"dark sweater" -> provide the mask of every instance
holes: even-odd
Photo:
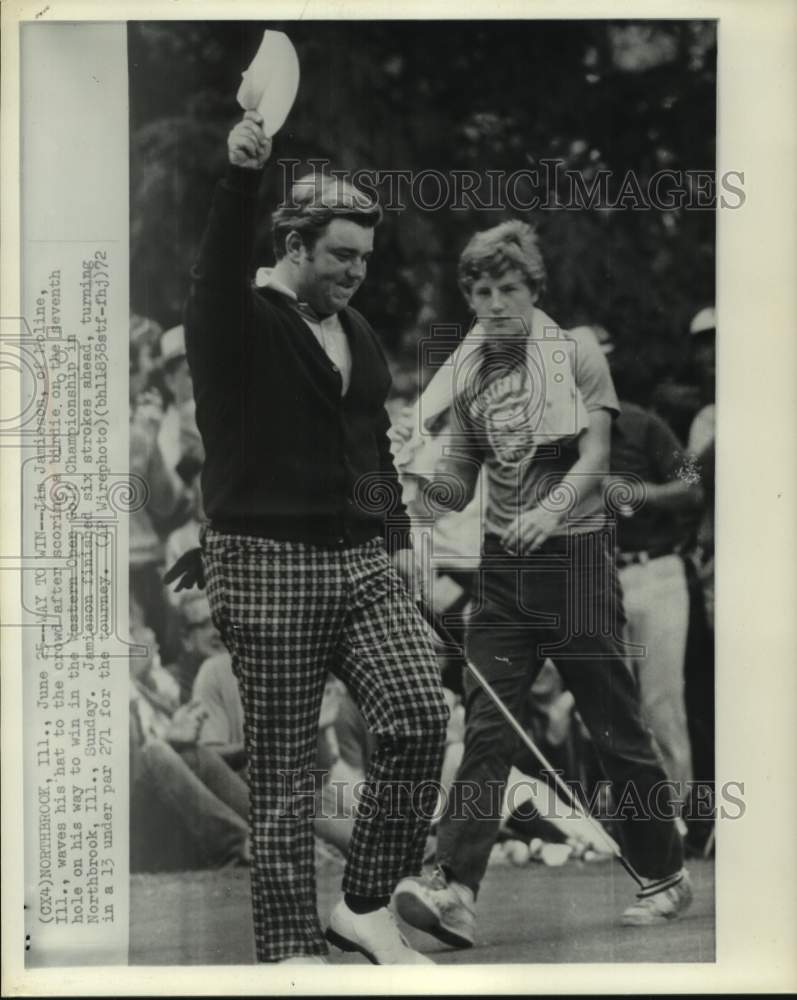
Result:
[[[258,190],[263,172],[230,167],[225,178],[217,185],[207,227],[202,241],[185,310],[186,346],[196,399],[196,418],[207,454],[202,475],[203,502],[211,524],[221,530],[331,546],[354,545],[383,534],[391,552],[409,545],[409,524],[387,438],[389,420],[384,405],[391,381],[383,351],[367,321],[354,309],[346,308],[338,315],[349,341],[352,360],[351,383],[345,396],[341,398],[341,378],[315,336],[284,296],[270,289],[254,289],[251,279]]]
[[[621,412],[612,426],[611,451],[611,472],[616,475],[632,474],[645,482],[661,484],[675,481],[684,462],[683,449],[671,428],[655,413],[623,399]],[[617,518],[617,539],[620,550],[625,553],[646,551],[654,555],[670,554],[687,539],[691,517],[686,512],[681,513],[645,504],[630,518]]]

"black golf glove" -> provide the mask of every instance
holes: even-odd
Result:
[[[203,590],[206,584],[200,546],[186,551],[164,574],[164,583],[170,584],[177,580],[175,592],[196,587]]]

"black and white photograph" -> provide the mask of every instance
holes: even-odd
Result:
[[[20,643],[19,706],[19,868],[24,899],[22,976],[74,969],[67,994],[106,965],[162,975],[252,970],[245,991],[373,989],[378,966],[396,966],[395,992],[488,990],[534,992],[582,969],[661,992],[689,973],[704,987],[740,952],[723,950],[722,929],[768,906],[753,878],[758,858],[784,848],[784,888],[793,877],[787,819],[761,818],[762,749],[784,720],[785,585],[745,562],[769,548],[785,510],[760,506],[791,492],[777,474],[752,476],[760,507],[751,525],[742,469],[754,471],[756,438],[743,413],[769,414],[763,377],[745,399],[739,317],[773,327],[786,315],[725,250],[762,187],[746,161],[723,154],[723,3],[703,13],[592,15],[405,17],[252,14],[251,6],[202,19],[176,8],[161,19],[60,20],[19,23],[19,309],[3,309],[0,349],[19,392],[0,440],[19,469],[15,601],[4,601],[4,639]],[[795,130],[777,118],[766,136],[788,165]],[[775,992],[791,981],[793,963],[767,966]],[[762,244],[745,248],[754,275],[764,271]],[[744,616],[745,594],[770,620]],[[773,750],[785,767],[793,740]],[[780,595],[767,606],[758,585]]]
[[[713,518],[716,25],[712,22],[401,22],[128,24],[131,127],[131,470],[148,480],[151,498],[130,522],[131,626],[154,655],[131,660],[132,955],[142,961],[367,961],[378,964],[514,961],[713,960]],[[222,888],[228,900],[209,925],[206,903]],[[198,914],[193,934],[182,914]]]

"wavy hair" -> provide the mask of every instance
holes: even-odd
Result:
[[[482,276],[496,278],[511,269],[517,269],[522,273],[530,289],[541,294],[545,290],[547,275],[536,232],[531,226],[518,220],[511,220],[475,234],[461,253],[458,268],[458,280],[461,291],[468,298],[475,282]]]
[[[373,228],[381,222],[383,215],[382,209],[378,202],[345,179],[314,172],[294,182],[287,201],[276,209],[272,216],[272,233],[275,256],[278,260],[285,256],[285,239],[292,230],[299,233],[306,248],[310,251],[331,221],[336,218],[346,219],[367,228]]]

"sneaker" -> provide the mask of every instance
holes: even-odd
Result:
[[[689,873],[683,868],[681,878],[675,885],[651,896],[639,899],[624,911],[621,917],[621,924],[628,926],[646,926],[663,922],[677,918],[687,910],[693,900],[693,893]]]
[[[345,952],[360,952],[374,965],[412,964],[434,964],[432,960],[413,949],[400,931],[392,912],[385,907],[366,914],[355,914],[342,899],[332,911],[326,937],[329,942]]]
[[[463,886],[463,892],[458,892],[454,884],[449,884],[440,868],[426,876],[405,878],[398,885],[394,893],[393,902],[398,914],[411,926],[422,930],[448,945],[457,948],[468,948],[473,946],[475,938],[475,908],[468,898],[469,892]]]

